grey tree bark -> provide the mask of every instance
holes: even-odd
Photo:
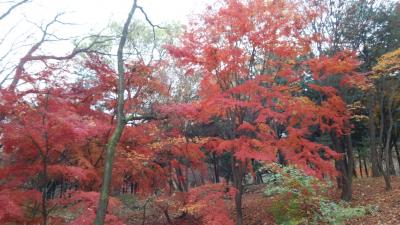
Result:
[[[388,113],[389,125],[386,137],[386,142],[384,146],[384,152],[385,168],[383,172],[385,183],[385,189],[388,191],[392,189],[391,185],[390,176],[390,160],[391,154],[390,156],[391,151],[390,150],[391,144],[391,140],[393,125],[393,119],[392,110],[394,94],[395,92],[393,88],[392,89],[391,94],[390,94],[388,102]]]
[[[375,97],[374,93],[371,93],[369,97],[368,103],[369,119],[369,129],[371,157],[370,158],[372,166],[372,175],[373,177],[377,177],[381,175],[380,173],[379,166],[379,160],[377,148],[376,132],[375,117],[376,115],[374,110],[375,101]]]
[[[96,214],[96,218],[94,222],[95,225],[103,225],[104,223],[107,211],[109,195],[109,190],[111,182],[112,174],[112,169],[113,159],[115,154],[115,150],[124,129],[126,122],[124,112],[124,97],[125,87],[124,70],[123,49],[125,45],[127,39],[129,26],[131,22],[133,16],[137,8],[137,0],[134,0],[133,4],[123,28],[122,35],[119,44],[117,53],[118,75],[118,88],[117,111],[117,123],[114,131],[107,145],[107,149],[106,153],[104,170],[103,181],[101,189],[99,202]]]

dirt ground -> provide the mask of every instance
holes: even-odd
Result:
[[[353,200],[351,201],[351,205],[356,206],[363,206],[372,205],[376,209],[372,213],[359,218],[354,218],[346,222],[346,225],[400,225],[400,177],[392,177],[392,184],[393,190],[386,192],[382,176],[377,178],[354,178],[353,195]],[[274,197],[265,198],[262,193],[266,187],[265,185],[254,185],[247,189],[243,199],[243,220],[245,225],[275,225],[273,217],[267,210],[269,206],[271,206]],[[164,215],[160,211],[152,209],[148,209],[147,214],[147,220],[145,224],[149,225],[162,224],[168,224]],[[131,216],[132,219],[129,224],[142,224],[142,217],[143,212],[140,211]],[[173,222],[173,224],[199,224],[199,221],[193,220],[189,222],[187,221],[184,223],[179,221],[179,219]],[[230,204],[231,217],[235,219],[233,201],[228,201]],[[332,196],[339,196],[338,190],[332,190]],[[172,219],[179,215],[171,215]]]
[[[377,209],[372,213],[359,218],[354,218],[345,223],[348,225],[400,225],[400,177],[392,177],[392,191],[386,192],[384,182],[382,177],[374,178],[354,178],[353,195],[353,200],[351,201],[351,205],[356,206],[365,206],[370,205]],[[256,186],[246,194],[244,200],[244,221],[246,225],[273,225],[273,219],[271,215],[266,212],[266,208],[272,203],[271,198],[262,197],[262,191],[264,188]]]
[[[393,188],[390,192],[385,191],[385,186],[382,176],[377,178],[362,178],[354,180],[353,193],[353,198],[352,205],[374,205],[378,206],[377,211],[370,215],[366,215],[360,218],[356,218],[351,220],[347,224],[351,225],[355,224],[364,225],[400,225],[400,181],[399,177],[392,177],[392,188]]]

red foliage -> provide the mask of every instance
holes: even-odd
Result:
[[[68,224],[73,225],[86,225],[93,224],[96,214],[97,207],[99,196],[99,192],[88,192],[76,191],[74,192],[69,192],[65,198],[61,199],[54,200],[53,202],[59,205],[68,206],[70,211],[77,215],[73,220],[68,222]],[[119,200],[111,197],[109,201],[109,205],[108,212],[106,218],[105,224],[110,225],[123,225],[124,223],[118,217],[113,214],[113,212],[117,212],[120,208],[119,209],[120,204]]]
[[[226,188],[221,184],[207,184],[205,185],[191,189],[188,193],[187,202],[184,208],[188,213],[201,218],[202,224],[209,225],[221,225],[219,224],[233,225],[234,221],[229,217],[229,212],[223,198],[232,198],[235,194],[232,187],[230,192],[226,192]]]
[[[34,200],[39,206],[40,193],[34,189],[42,190],[48,181],[68,180],[70,182],[78,182],[83,187],[99,180],[96,171],[89,168],[79,167],[79,163],[74,166],[73,161],[63,162],[63,157],[73,158],[78,157],[80,149],[88,139],[103,133],[102,126],[95,126],[101,122],[87,115],[83,116],[71,98],[65,98],[67,94],[64,89],[52,88],[40,89],[36,88],[18,93],[5,93],[6,97],[2,103],[1,108],[13,107],[12,111],[8,110],[3,114],[6,118],[0,125],[2,133],[1,141],[3,145],[3,158],[7,159],[0,169],[0,177],[2,181],[0,190],[8,195],[8,202],[14,206],[13,210],[16,214],[10,217],[4,217],[3,221],[13,221],[18,215],[20,219],[29,218],[29,210],[25,206]],[[8,209],[0,212],[8,216]],[[32,187],[31,191],[26,192],[27,187]]]
[[[321,87],[313,84],[312,88],[326,93],[328,97],[317,103],[301,95],[302,89],[300,84],[309,70],[313,73],[314,81],[320,81],[332,76],[344,76],[343,85],[356,83],[359,75],[355,71],[359,63],[352,52],[342,52],[332,57],[324,56],[308,60],[306,56],[311,51],[310,45],[314,39],[313,35],[307,36],[302,31],[315,16],[315,12],[298,10],[300,5],[286,1],[268,1],[256,0],[245,2],[234,0],[225,0],[220,8],[207,11],[202,18],[191,25],[184,35],[182,47],[168,46],[170,54],[179,59],[179,63],[185,68],[203,74],[199,94],[200,100],[185,108],[188,113],[188,119],[200,122],[211,122],[216,117],[231,123],[232,133],[229,137],[210,139],[207,148],[218,153],[231,152],[238,160],[255,159],[267,161],[274,161],[278,150],[284,155],[286,160],[301,167],[310,169],[317,174],[336,174],[333,164],[326,159],[340,157],[328,147],[308,140],[315,126],[325,133],[333,130],[339,134],[347,132],[345,124],[348,118],[345,104],[332,87]]]
[[[244,179],[244,172],[251,172],[251,160],[267,163],[278,160],[277,155],[282,155],[286,162],[297,166],[316,176],[337,175],[332,160],[342,157],[328,147],[311,140],[315,132],[326,133],[349,134],[348,122],[349,114],[337,88],[363,87],[365,83],[363,77],[355,71],[359,64],[354,53],[346,51],[330,56],[323,55],[310,59],[311,45],[318,35],[303,31],[317,15],[293,1],[277,0],[272,1],[258,0],[241,1],[237,0],[224,0],[217,9],[210,7],[199,20],[192,23],[182,36],[182,46],[166,46],[171,56],[177,59],[177,66],[186,70],[186,75],[201,74],[198,100],[189,103],[158,106],[159,98],[166,95],[168,91],[158,70],[163,66],[159,63],[148,65],[139,60],[127,63],[125,77],[126,95],[124,108],[126,115],[137,115],[156,114],[155,108],[169,117],[166,125],[163,121],[131,121],[126,127],[117,148],[113,170],[113,189],[118,190],[125,185],[135,186],[135,194],[148,195],[156,193],[165,194],[155,202],[165,212],[172,208],[184,211],[201,220],[205,224],[232,224],[223,199],[243,193],[240,187],[243,180],[235,181],[237,188],[228,188],[231,193],[225,193],[225,186],[218,184],[205,184],[204,176],[208,171],[206,159],[210,154],[218,156],[229,153],[232,164],[231,170],[240,170],[240,179]],[[36,74],[22,74],[20,79],[26,82],[27,88],[21,91],[0,90],[0,140],[3,147],[0,175],[0,199],[7,206],[0,208],[0,222],[24,223],[35,220],[29,210],[34,205],[43,205],[43,199],[50,206],[61,204],[80,214],[70,224],[91,224],[95,216],[105,148],[113,128],[117,91],[117,73],[101,56],[89,55],[85,67],[96,77],[88,80],[72,82],[50,67]],[[187,127],[213,125],[218,132],[190,136]],[[60,185],[61,199],[46,199],[49,184]],[[123,224],[111,211],[119,205],[111,199],[107,224]],[[79,191],[63,193],[64,182],[73,185]],[[320,93],[320,99],[316,100],[304,94],[308,89]],[[329,79],[338,79],[340,87],[335,87],[329,83]],[[189,176],[193,177],[195,185],[189,185]],[[176,190],[188,193],[171,195]],[[50,218],[55,222],[62,218]],[[196,185],[200,187],[187,189]]]
[[[25,194],[15,200],[11,193],[23,192],[21,190],[37,190],[48,195],[54,195],[55,190],[47,190],[53,185],[60,188],[60,197],[65,195],[65,185],[71,185],[82,190],[98,190],[103,166],[103,153],[110,134],[114,117],[109,113],[114,111],[116,100],[116,72],[100,57],[91,54],[84,66],[94,73],[95,78],[81,81],[74,81],[64,75],[69,71],[67,67],[52,66],[36,74],[25,74],[21,78],[26,84],[23,91],[9,91],[5,89],[0,90],[0,125],[3,162],[0,169],[0,189],[3,199],[8,199],[15,213],[0,209],[1,220],[5,222],[25,218],[27,211],[23,206],[32,202]],[[150,123],[145,123],[132,126],[126,129],[118,149],[117,159],[118,163],[114,170],[115,174],[114,185],[118,187],[129,175],[132,181],[140,185],[141,190],[146,193],[165,185],[166,181],[162,178],[165,171],[154,161],[155,153],[150,145],[158,141],[159,135],[156,124]],[[142,62],[132,62],[127,65],[126,79],[127,95],[125,107],[126,111],[135,115],[140,115],[145,113],[143,106],[154,102],[154,96],[159,96],[167,94],[167,90],[155,71],[158,65],[146,65]],[[94,192],[79,192],[72,195],[87,201],[85,208],[92,209],[75,220],[74,224],[80,224],[91,223],[91,219],[95,214],[95,202],[97,205],[98,195]],[[57,202],[42,196],[49,207]],[[48,210],[42,200],[39,204],[39,211]],[[110,217],[109,224],[116,224],[115,218]],[[148,177],[154,177],[153,181],[158,181],[157,185],[149,181]],[[67,202],[74,201],[74,198],[66,198]],[[54,218],[49,216],[53,222],[61,218]]]
[[[219,128],[219,133],[212,133],[204,144],[204,148],[211,153],[219,155],[228,152],[231,157],[233,184],[239,191],[236,197],[240,199],[244,173],[251,171],[250,160],[267,162],[278,161],[277,155],[283,156],[284,161],[304,169],[307,173],[320,177],[327,175],[335,176],[338,174],[332,161],[342,156],[329,148],[311,139],[316,132],[328,134],[334,132],[340,135],[349,133],[348,121],[349,117],[345,103],[333,83],[327,82],[332,79],[337,79],[343,87],[364,86],[363,77],[355,71],[359,64],[354,53],[345,51],[332,56],[323,55],[310,59],[311,45],[318,35],[303,31],[318,14],[301,7],[297,2],[281,0],[275,1],[253,0],[249,1],[227,0],[220,2],[220,6],[215,9],[209,8],[199,20],[192,23],[185,33],[180,47],[166,46],[170,54],[178,59],[178,65],[187,70],[187,74],[202,74],[198,95],[200,99],[183,107],[175,106],[166,107],[166,113],[173,113],[194,123],[203,124],[213,124]],[[321,93],[321,98],[316,101],[304,93],[308,91],[302,83]]]
[[[12,223],[23,224],[31,222],[32,219],[28,212],[29,207],[33,208],[36,203],[37,205],[40,201],[40,193],[34,190],[29,191],[25,191],[6,189],[0,189],[0,201],[2,202],[2,206],[0,209],[0,223],[4,224],[12,222]]]

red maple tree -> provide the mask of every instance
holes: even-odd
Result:
[[[316,130],[341,134],[347,133],[349,128],[345,126],[348,116],[346,106],[334,87],[321,86],[321,80],[334,76],[344,77],[342,85],[357,83],[359,78],[354,71],[359,65],[353,54],[343,53],[332,56],[323,56],[312,58],[312,44],[315,40],[315,35],[306,32],[307,27],[317,14],[301,7],[299,3],[280,0],[272,1],[254,0],[250,1],[226,0],[221,2],[219,7],[214,8],[210,6],[200,20],[194,21],[184,34],[181,46],[168,46],[170,54],[179,59],[179,65],[187,70],[187,74],[202,74],[198,100],[183,107],[189,119],[198,123],[210,123],[219,124],[218,135],[210,137],[206,147],[208,151],[218,154],[230,152],[232,172],[232,184],[238,190],[235,199],[236,204],[237,224],[242,224],[242,197],[245,179],[245,175],[251,171],[251,161],[256,160],[266,162],[277,161],[279,157],[283,163],[293,164],[314,175],[337,175],[332,159],[339,158],[340,154],[333,151],[327,146],[312,140],[311,137]],[[324,93],[322,98],[317,102],[305,95],[307,85]],[[186,115],[182,111],[178,115]],[[174,111],[172,106],[168,111]]]
[[[0,190],[7,193],[10,202],[15,202],[13,210],[30,211],[31,215],[22,216],[17,214],[13,216],[7,213],[1,218],[3,222],[15,220],[19,221],[24,220],[32,222],[38,219],[44,223],[48,221],[49,211],[53,204],[49,201],[54,193],[52,187],[63,180],[73,183],[83,188],[88,185],[99,181],[96,171],[89,167],[84,167],[80,162],[79,155],[82,147],[89,138],[93,138],[101,134],[104,127],[101,121],[87,114],[82,113],[80,104],[76,104],[67,87],[64,79],[57,77],[52,69],[47,69],[25,81],[29,84],[24,91],[12,91],[5,90],[1,91],[2,99],[1,110],[4,117],[1,124],[2,140],[4,152],[2,153],[6,159],[1,169],[1,179],[7,182],[1,184]],[[35,218],[38,213],[42,218]]]

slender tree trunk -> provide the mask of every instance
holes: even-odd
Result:
[[[200,182],[197,181],[197,177],[195,172],[193,168],[194,167],[190,167],[190,170],[193,175],[194,183],[195,184],[191,187],[195,187],[200,185]],[[201,178],[201,175],[200,176]]]
[[[43,184],[42,191],[42,200],[41,205],[42,223],[43,225],[47,225],[48,216],[47,201],[47,186],[48,180],[47,167],[47,161],[46,159],[42,161],[43,165],[43,175],[42,180]]]
[[[177,177],[177,182],[178,188],[180,192],[186,192],[188,191],[187,186],[185,181],[185,177],[180,166],[179,167],[175,169]]]
[[[353,177],[357,178],[358,177],[356,169],[356,166],[353,166],[353,170],[352,173]]]
[[[168,224],[173,224],[171,219],[169,215],[168,209],[169,208],[163,210],[163,212],[165,217],[166,217]]]
[[[364,168],[366,176],[367,177],[369,177],[369,171],[368,170],[366,157],[364,155],[363,160],[364,164]]]
[[[385,121],[384,102],[385,98],[384,95],[384,91],[382,87],[380,87],[381,92],[380,93],[380,99],[379,103],[380,117],[379,136],[379,142],[380,150],[378,153],[379,165],[380,171],[384,177],[386,183],[388,180],[385,171],[384,165],[383,163],[385,159],[385,154],[384,156],[385,151],[384,136],[385,125]]]
[[[219,174],[219,170],[218,166],[219,162],[218,157],[214,151],[213,156],[213,166],[215,179],[215,183],[219,183],[220,181]]]
[[[361,152],[358,148],[358,153],[359,167],[360,177],[363,177],[363,166],[362,161]]]
[[[241,187],[238,191],[238,192],[235,197],[236,213],[237,213],[236,222],[237,225],[242,225],[243,223],[243,219],[242,206],[242,202],[243,188]]]
[[[63,180],[61,180],[60,191],[60,196],[58,197],[62,198],[63,197],[63,193],[64,189],[63,190],[64,184],[64,177],[60,178]]]
[[[385,188],[388,191],[392,189],[391,185],[390,176],[390,155],[391,140],[393,124],[393,120],[392,109],[394,95],[394,91],[393,89],[390,95],[388,103],[388,120],[389,118],[388,130],[386,134],[386,143],[384,149],[385,168],[384,172]]]
[[[143,210],[142,221],[142,225],[145,225],[146,218],[146,214],[147,204],[149,203],[149,199],[148,201],[147,199],[143,206]]]
[[[172,195],[174,186],[173,184],[174,180],[173,176],[172,167],[171,163],[170,162],[168,166],[169,174],[169,182],[168,180],[169,186],[169,194]]]
[[[190,187],[189,183],[190,179],[189,181],[189,168],[187,167],[185,167],[185,170],[183,176],[183,182],[185,190],[187,193],[189,190],[189,185]]]
[[[400,154],[396,141],[394,141],[394,147],[396,154],[398,163],[399,171],[400,173]]]
[[[340,173],[341,171],[341,176],[337,176],[338,187],[342,190],[341,195],[341,199],[346,201],[350,201],[352,197],[352,184],[353,166],[354,162],[350,134],[343,137],[345,140],[338,138],[336,133],[333,130],[331,133],[331,137],[335,150],[339,153],[344,153],[343,158],[335,161],[335,166]],[[338,143],[345,141],[345,146]]]
[[[352,198],[352,182],[353,178],[352,173],[354,169],[354,160],[352,142],[350,133],[345,136],[346,149],[347,161],[347,173],[345,177],[345,182],[344,186],[346,186],[343,190],[342,195],[342,199],[346,201],[350,201]]]
[[[236,218],[236,224],[238,225],[242,225],[243,223],[242,202],[242,197],[244,188],[243,181],[244,176],[243,178],[244,173],[243,168],[243,162],[237,160],[232,156],[231,164],[232,168],[233,185],[237,190],[237,192],[235,196],[235,200]]]
[[[390,175],[396,175],[395,166],[394,168],[393,153],[393,144],[390,144],[389,147],[389,171]]]
[[[42,204],[41,202],[42,207],[41,211],[42,217],[42,223],[43,225],[47,225],[48,216],[47,201],[47,196],[48,174],[48,158],[50,150],[50,148],[47,129],[43,134],[44,139],[45,143],[45,152],[42,152],[41,149],[37,143],[33,143],[37,146],[37,149],[42,160],[43,171],[42,184]],[[49,91],[48,93],[47,91],[45,105],[45,109],[47,112],[48,108],[48,102],[50,95]],[[45,126],[47,118],[46,119],[47,114],[43,114],[42,121],[42,125]]]
[[[374,120],[375,120],[375,112],[374,108],[375,98],[373,93],[371,93],[369,98],[370,98],[368,102],[369,120],[369,127],[370,147],[371,156],[370,158],[372,166],[372,177],[376,177],[380,176],[379,165],[379,160],[376,143],[376,128]]]
[[[108,141],[105,160],[105,164],[103,177],[103,181],[101,189],[99,202],[96,214],[96,218],[94,222],[95,225],[103,225],[104,223],[107,211],[109,195],[109,190],[111,182],[112,174],[112,165],[116,147],[119,141],[125,126],[124,103],[125,81],[124,75],[125,75],[124,67],[123,54],[123,49],[125,45],[127,39],[129,26],[131,22],[134,13],[137,7],[137,0],[134,0],[133,5],[130,11],[127,19],[124,25],[117,53],[118,73],[118,90],[117,113],[117,124],[115,129],[109,141]]]

